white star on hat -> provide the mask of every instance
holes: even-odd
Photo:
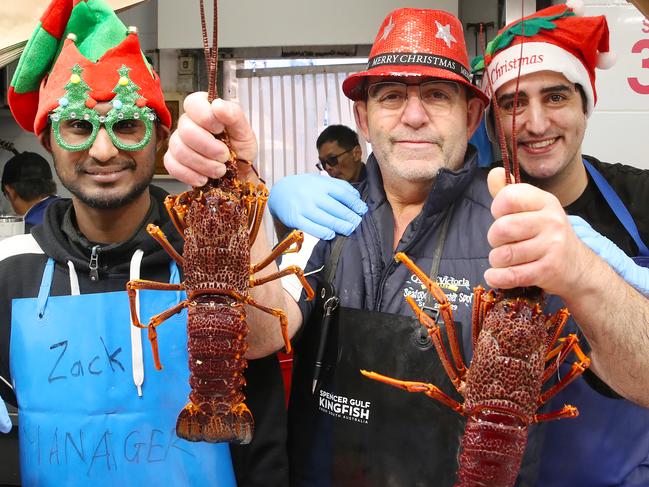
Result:
[[[457,42],[457,41],[450,31],[450,24],[445,25],[441,25],[436,19],[435,23],[438,30],[435,38],[440,38],[444,40],[448,48],[450,48],[452,42]]]
[[[389,35],[393,29],[394,28],[394,24],[392,21],[392,16],[390,16],[389,21],[389,22],[385,27],[381,36],[380,40],[386,40]]]

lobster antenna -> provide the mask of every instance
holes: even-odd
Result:
[[[487,78],[487,87],[493,101],[492,105],[494,112],[494,118],[496,131],[503,161],[505,172],[506,184],[517,183],[521,183],[520,174],[520,167],[518,159],[516,123],[516,119],[522,63],[524,43],[525,43],[525,21],[521,18],[521,39],[515,90],[513,103],[514,107],[512,118],[512,135],[511,148],[512,152],[511,165],[507,148],[503,127],[501,111],[496,98],[488,71],[485,65],[485,75]],[[481,47],[483,54],[483,58],[486,58],[486,50],[483,36],[481,34]],[[521,14],[524,14],[524,1],[521,0]]]
[[[485,74],[487,81],[487,94],[491,96],[493,102],[492,104],[496,133],[498,139],[498,143],[503,161],[503,165],[505,170],[506,184],[510,184],[511,180],[510,161],[505,138],[504,131],[502,127],[502,120],[501,111],[496,99],[488,70],[485,65]],[[483,59],[486,59],[486,49],[484,36],[480,35],[481,48],[483,55]],[[482,26],[481,24],[480,29],[482,34]]]
[[[206,23],[204,4],[204,0],[200,0],[200,11],[203,47],[206,69],[208,76],[208,101],[211,102],[218,97],[217,86],[217,69],[218,47],[217,41],[218,29],[217,0],[213,0],[213,32],[212,47],[210,48],[207,28]]]
[[[20,153],[15,147],[13,143],[2,139],[0,139],[0,149],[3,149],[11,152],[15,155],[21,154]]]
[[[512,150],[512,166],[514,173],[514,183],[520,183],[520,168],[518,160],[516,125],[516,116],[518,109],[519,83],[520,83],[523,54],[523,46],[525,42],[525,34],[524,7],[524,0],[521,0],[521,14],[523,18],[521,21],[521,39],[518,66],[518,70],[516,80],[516,84],[514,96],[514,109],[512,117],[512,140],[511,144]]]

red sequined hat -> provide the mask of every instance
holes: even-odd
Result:
[[[403,8],[394,11],[388,15],[381,25],[370,53],[367,70],[350,75],[343,83],[342,88],[346,96],[355,101],[363,99],[365,79],[369,76],[425,76],[452,80],[469,87],[486,105],[489,99],[479,88],[471,84],[467,51],[462,26],[458,19],[450,13],[438,10]]]

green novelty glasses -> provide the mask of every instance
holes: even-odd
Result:
[[[155,111],[148,107],[130,106],[118,109],[113,102],[113,108],[105,115],[101,115],[93,109],[84,108],[82,114],[71,111],[64,113],[51,113],[50,118],[56,142],[63,148],[69,151],[77,151],[88,150],[93,144],[102,125],[104,126],[111,140],[116,147],[123,150],[132,151],[140,150],[148,144],[151,138],[153,123],[156,119]]]

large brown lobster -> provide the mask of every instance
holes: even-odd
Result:
[[[413,392],[420,392],[447,405],[468,418],[462,442],[456,486],[513,486],[519,471],[526,443],[528,425],[537,422],[577,416],[577,408],[567,405],[559,411],[543,414],[536,414],[537,409],[582,373],[590,362],[581,350],[576,335],[558,338],[569,314],[564,308],[552,316],[544,315],[542,308],[543,298],[541,289],[535,287],[485,291],[481,286],[474,289],[472,326],[473,356],[469,369],[465,366],[461,354],[450,304],[441,288],[420,269],[404,253],[397,253],[394,259],[405,264],[422,282],[439,303],[439,312],[445,323],[449,341],[451,358],[447,352],[442,341],[441,330],[434,319],[424,312],[409,295],[406,299],[419,320],[428,330],[441,361],[452,383],[464,399],[464,403],[459,403],[432,384],[399,380],[373,372],[361,371],[367,377]],[[574,363],[569,373],[545,392],[541,391],[543,384],[551,378],[560,364],[572,350],[580,360]]]
[[[156,327],[169,317],[187,308],[189,314],[187,327],[191,392],[190,401],[179,415],[176,428],[179,437],[192,441],[247,443],[251,441],[253,430],[253,417],[244,402],[242,389],[245,384],[243,372],[247,364],[245,357],[248,329],[244,304],[250,305],[278,317],[287,350],[290,350],[286,316],[283,311],[261,305],[248,295],[248,289],[290,274],[298,276],[311,299],[314,293],[299,268],[295,266],[255,280],[254,274],[271,264],[276,257],[285,252],[299,250],[303,237],[302,232],[294,231],[264,259],[255,265],[250,265],[250,249],[258,233],[268,194],[262,183],[257,186],[237,180],[237,156],[232,151],[225,176],[217,180],[210,180],[206,185],[166,199],[165,204],[173,222],[185,240],[182,256],[177,253],[157,226],[149,225],[147,230],[183,269],[185,280],[178,285],[141,280],[128,281],[127,285],[133,326],[148,328],[156,368],[161,369],[158,352]],[[145,325],[139,321],[135,306],[136,290],[186,290],[187,299],[155,316]],[[222,133],[221,138],[228,144],[227,135]]]
[[[128,281],[127,286],[133,326],[148,328],[156,368],[161,369],[158,351],[156,327],[170,317],[186,308],[188,312],[187,328],[191,393],[189,402],[178,416],[176,430],[179,437],[192,441],[250,443],[253,433],[253,418],[245,403],[242,389],[245,384],[243,373],[247,365],[246,359],[248,326],[246,322],[246,304],[278,317],[287,351],[290,351],[287,318],[282,310],[270,308],[257,303],[248,293],[248,289],[291,274],[297,275],[310,299],[315,295],[299,267],[293,266],[256,279],[255,274],[268,266],[281,254],[300,250],[303,232],[293,230],[271,253],[258,263],[251,265],[250,250],[258,234],[269,191],[263,184],[256,185],[238,180],[238,164],[248,162],[239,160],[231,147],[227,132],[217,136],[231,150],[225,175],[218,180],[211,179],[203,186],[165,199],[165,206],[177,230],[184,238],[183,256],[176,252],[158,227],[150,224],[147,229],[184,271],[184,281],[178,285],[141,280]],[[179,304],[152,317],[147,325],[141,324],[136,311],[136,290],[185,290],[187,298]],[[210,75],[208,99],[212,101],[216,96],[216,47],[206,50],[206,61]],[[201,16],[204,42],[207,42],[203,5],[201,0]],[[216,26],[216,0],[214,8]]]

